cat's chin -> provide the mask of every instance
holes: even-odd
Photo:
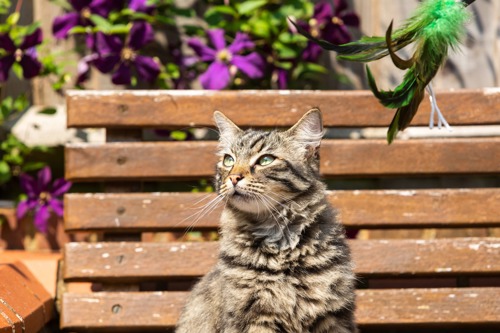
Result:
[[[263,203],[258,201],[255,196],[238,191],[234,191],[230,196],[229,200],[234,208],[241,211],[246,213],[261,214],[266,210],[266,208]]]

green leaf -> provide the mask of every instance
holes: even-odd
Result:
[[[170,137],[175,140],[180,141],[184,141],[187,137],[187,133],[186,133],[183,131],[173,131],[170,133]]]
[[[20,79],[24,78],[23,77],[23,70],[21,66],[18,62],[14,62],[12,66],[12,69],[15,75]]]
[[[87,27],[79,26],[75,26],[69,30],[69,34],[83,34],[87,33]]]
[[[127,24],[128,25],[122,24],[116,24],[118,25],[113,25],[107,32],[111,34],[126,34],[130,32],[131,26]]]
[[[298,57],[299,53],[298,50],[296,50],[290,46],[286,44],[284,44],[278,41],[277,41],[272,44],[274,50],[276,50],[278,54],[279,58],[288,59],[294,58]]]
[[[8,163],[2,160],[0,162],[0,184],[2,184],[8,182],[11,178],[11,171],[10,167]]]
[[[214,6],[206,11],[204,17],[206,22],[211,26],[223,26],[227,21],[227,16],[234,18],[239,14],[231,7],[227,6]]]
[[[251,20],[247,23],[249,23],[249,28],[250,32],[257,36],[265,38],[269,38],[271,35],[271,28],[269,23],[267,20],[255,19],[256,20]]]
[[[57,109],[54,107],[47,107],[38,112],[39,114],[52,115],[56,114],[57,113]]]
[[[6,23],[9,25],[13,26],[17,24],[19,20],[20,16],[20,14],[19,12],[15,12],[8,16],[7,20],[6,18]]]
[[[267,0],[249,0],[237,5],[237,10],[240,15],[245,15],[250,13],[267,4]]]
[[[43,168],[46,164],[47,163],[41,162],[28,162],[23,165],[22,170],[25,172],[36,171]]]
[[[95,14],[93,14],[90,16],[90,20],[94,23],[97,28],[105,32],[112,28],[112,24],[107,20],[103,17]]]
[[[304,71],[319,73],[320,73],[324,74],[328,72],[326,68],[316,63],[308,62],[303,64],[304,68]]]

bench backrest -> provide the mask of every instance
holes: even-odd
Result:
[[[145,128],[185,129],[195,127],[213,127],[212,116],[214,110],[220,110],[241,127],[284,127],[293,125],[309,108],[318,107],[322,110],[326,127],[335,129],[385,127],[390,123],[394,111],[384,109],[367,91],[72,91],[67,95],[68,128],[106,128],[106,142],[97,144],[69,144],[66,148],[66,177],[73,182],[92,182],[102,184],[102,193],[69,193],[65,197],[65,227],[68,232],[98,232],[99,242],[70,243],[65,246],[63,277],[69,291],[74,282],[91,282],[93,291],[65,292],[62,296],[61,328],[77,330],[151,330],[174,326],[190,288],[217,260],[217,241],[187,242],[182,237],[188,230],[202,232],[202,238],[209,239],[217,231],[220,208],[210,212],[193,209],[209,201],[211,194],[189,192],[189,180],[210,179],[214,171],[216,140],[174,141],[143,141]],[[436,138],[397,140],[389,146],[383,138],[373,139],[327,138],[322,141],[320,172],[337,190],[328,192],[329,199],[340,212],[341,220],[348,230],[448,228],[480,228],[483,232],[472,238],[460,237],[436,239],[354,239],[350,241],[359,279],[357,321],[364,330],[398,327],[432,328],[467,324],[493,327],[500,324],[500,238],[482,236],[500,226],[498,175],[500,171],[500,135],[491,136]],[[437,98],[451,125],[500,125],[500,90],[485,89],[440,92]],[[414,186],[401,189],[379,188],[377,179],[413,178],[413,184],[435,177],[480,176],[486,186],[478,188],[464,188],[467,182],[460,182],[460,188]],[[412,124],[427,125],[429,103],[425,101]],[[164,192],[164,188],[176,188],[183,192]]]

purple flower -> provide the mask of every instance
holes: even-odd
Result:
[[[220,29],[207,30],[207,35],[214,48],[211,48],[205,45],[197,38],[192,38],[188,41],[188,45],[193,49],[200,59],[202,61],[210,63],[206,72],[200,76],[200,81],[203,88],[219,90],[227,87],[232,77],[238,69],[252,79],[263,77],[264,60],[258,53],[254,52],[247,55],[241,55],[237,53],[247,49],[253,49],[255,45],[245,33],[237,33],[235,38],[232,44],[226,47],[226,43],[224,39],[224,30]]]
[[[47,231],[47,223],[52,211],[58,216],[63,216],[63,204],[61,200],[57,199],[69,190],[72,184],[62,178],[56,179],[51,185],[51,171],[49,167],[45,167],[38,172],[36,179],[26,174],[21,174],[20,178],[21,186],[29,198],[20,202],[17,208],[17,218],[23,218],[29,210],[34,212],[34,224],[35,228],[44,233]]]
[[[112,9],[114,9],[116,5],[116,1],[104,0],[70,0],[69,2],[75,11],[56,17],[53,23],[52,30],[55,37],[59,39],[62,39],[67,37],[70,30],[76,26],[89,26],[93,25],[89,17],[93,14],[99,15],[103,17],[107,17]],[[87,34],[87,44],[91,49],[92,45],[92,39],[90,39],[91,34]]]
[[[6,51],[6,55],[0,58],[0,82],[7,81],[10,69],[15,62],[18,62],[21,66],[23,70],[23,77],[26,79],[30,79],[36,76],[40,73],[42,66],[37,57],[35,46],[41,44],[43,37],[41,28],[37,28],[32,34],[26,35],[20,45],[16,46],[14,42],[8,34],[0,34],[0,48]]]
[[[346,26],[359,27],[360,22],[358,15],[353,12],[346,11],[347,7],[347,4],[345,0],[334,0],[334,10],[329,3],[323,1],[316,4],[315,7],[313,17],[306,23],[300,23],[302,27],[310,32],[313,37],[320,38],[335,44],[344,44],[351,41],[351,36]],[[313,42],[309,41],[305,50],[302,56],[304,60],[312,61],[316,61],[321,53],[322,51],[321,47]]]
[[[152,15],[157,6],[153,5],[147,5],[147,0],[130,0],[128,7],[130,9],[136,12],[140,12],[145,13],[149,15]]]
[[[113,83],[119,85],[128,85],[131,83],[132,69],[135,68],[138,76],[143,79],[149,82],[153,82],[158,76],[160,72],[160,65],[152,58],[138,54],[138,51],[145,45],[154,39],[154,32],[152,26],[146,22],[140,21],[135,23],[132,27],[125,45],[117,35],[108,35],[98,32],[96,36],[96,49],[99,56],[97,59],[93,60],[93,64],[103,73],[113,72],[112,79]]]

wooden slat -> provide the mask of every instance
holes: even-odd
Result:
[[[321,149],[321,173],[325,176],[355,176],[428,175],[481,173],[488,174],[500,172],[500,138],[478,138],[473,140],[467,139],[452,139],[442,140],[436,139],[397,141],[390,146],[383,140],[324,140]],[[208,141],[199,142],[174,142],[114,143],[102,145],[88,144],[73,144],[66,147],[66,178],[72,181],[114,179],[156,179],[182,177],[211,177],[214,172],[216,142]]]
[[[345,226],[359,228],[440,227],[491,227],[500,226],[500,214],[498,214],[498,206],[500,202],[500,188],[487,188],[485,189],[442,189],[420,190],[374,190],[334,191],[328,193],[329,202],[339,211],[340,219]],[[209,212],[202,211],[203,207],[215,198],[215,194],[197,193],[99,193],[97,194],[66,194],[65,199],[65,227],[67,231],[118,229],[125,232],[132,231],[185,231],[189,228],[195,230],[218,229],[222,204]]]
[[[65,280],[133,280],[163,278],[197,277],[206,274],[217,260],[218,248],[217,242],[184,243],[141,243],[124,242],[120,243],[71,243],[65,246]],[[382,276],[415,276],[478,275],[500,274],[500,238],[457,238],[455,239],[421,240],[350,240],[356,274],[363,276],[375,277]]]
[[[483,325],[491,326],[500,324],[500,288],[443,288],[441,289],[371,290],[357,290],[357,300],[356,321],[360,327],[388,327],[392,325],[403,325],[407,328],[426,325],[438,327],[472,325],[477,328]],[[65,293],[62,300],[64,310],[61,315],[61,328],[70,329],[106,328],[110,329],[131,330],[160,329],[174,326],[186,301],[187,292],[143,292],[137,293],[107,292],[85,294]]]
[[[69,91],[67,95],[68,127],[159,127],[169,125],[179,127],[204,126],[213,126],[212,115],[214,110],[220,110],[230,117],[237,124],[243,126],[291,126],[311,107],[320,107],[324,114],[325,126],[344,126],[351,127],[374,126],[388,126],[393,116],[394,111],[382,107],[369,91],[222,91],[218,92],[189,90],[187,91]],[[500,104],[500,90],[492,88],[471,90],[440,91],[437,95],[438,102],[451,125],[468,124],[500,124],[500,115],[497,111]],[[430,108],[428,98],[425,98],[412,124],[417,125],[427,125]]]

